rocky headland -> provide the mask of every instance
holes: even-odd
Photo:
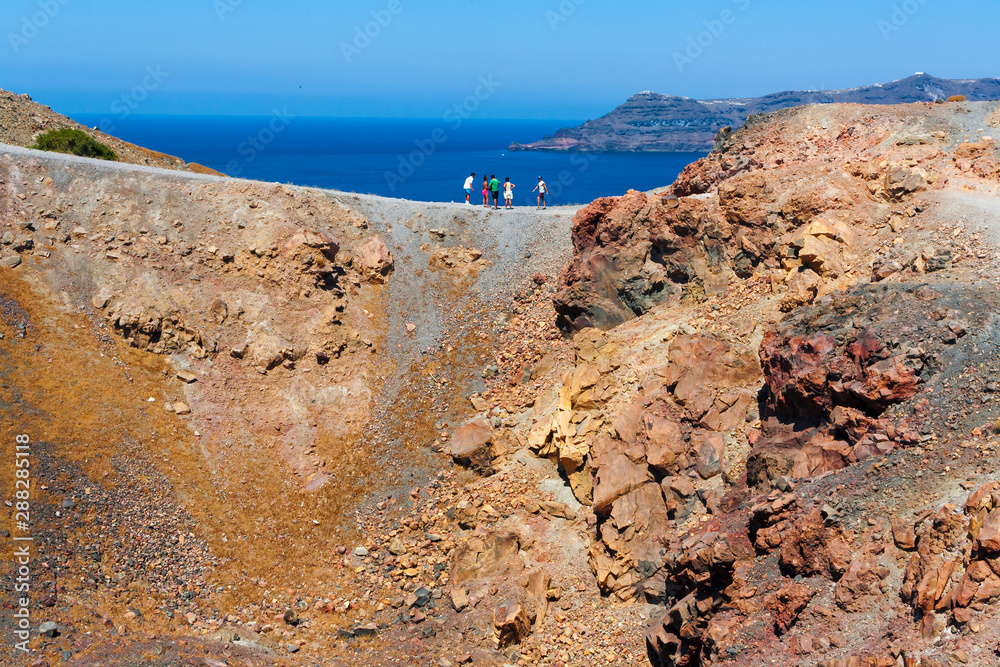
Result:
[[[496,213],[191,174],[0,147],[0,399],[6,407],[2,438],[31,434],[34,613],[34,664],[447,665],[994,665],[1000,639],[1000,511],[997,284],[1000,235],[1000,103],[805,106],[755,117],[661,191],[601,199],[578,211]],[[14,467],[7,463],[0,484],[13,520]],[[0,572],[9,591],[16,575],[9,539]],[[0,609],[0,624],[12,624],[13,602]]]
[[[789,91],[753,98],[700,100],[651,92],[639,93],[605,116],[573,128],[564,128],[539,141],[526,144],[512,143],[510,150],[587,151],[616,151],[707,152],[713,148],[719,131],[738,128],[751,116],[801,105],[844,103],[891,105],[924,101],[945,101],[955,96],[961,96],[971,101],[986,101],[1000,99],[1000,79],[948,80],[921,73],[898,81],[841,90],[819,91]]]

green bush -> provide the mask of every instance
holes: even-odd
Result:
[[[51,130],[41,135],[36,139],[36,143],[32,148],[48,151],[66,153],[83,157],[95,158],[114,161],[118,159],[116,155],[110,148],[94,139],[79,129],[64,128],[66,129]]]

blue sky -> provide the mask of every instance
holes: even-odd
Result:
[[[601,116],[632,94],[644,90],[702,98],[760,95],[790,89],[839,88],[899,79],[921,70],[943,78],[1000,76],[1000,49],[996,49],[995,7],[985,0],[948,3],[938,0],[849,0],[835,3],[776,0],[711,0],[697,3],[668,0],[291,0],[281,3],[258,0],[4,0],[0,15],[0,88],[22,92],[64,113],[106,113],[125,96],[134,113],[246,114],[270,115],[276,106],[296,115],[436,117],[478,93],[477,117],[582,119]]]

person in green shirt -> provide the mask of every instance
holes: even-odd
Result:
[[[494,209],[498,211],[498,202],[500,186],[500,183],[498,179],[496,179],[495,175],[491,175],[491,179],[489,184],[492,195]]]

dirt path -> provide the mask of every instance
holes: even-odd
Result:
[[[1000,199],[995,192],[973,192],[954,190],[949,190],[941,193],[938,199],[941,215],[952,218],[956,224],[962,223],[971,228],[982,228],[984,239],[996,245],[1000,245]]]

